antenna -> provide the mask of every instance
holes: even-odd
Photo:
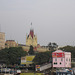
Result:
[[[31,25],[32,27],[32,23],[31,21]]]
[[[1,23],[0,25],[0,33],[1,31]]]
[[[73,48],[74,46],[74,40],[73,42]]]

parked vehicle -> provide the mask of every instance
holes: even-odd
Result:
[[[75,75],[71,72],[56,72],[56,75]]]
[[[10,74],[17,74],[17,70],[15,69],[16,70],[12,69],[11,68]]]
[[[1,68],[0,71],[0,73],[9,73],[11,69],[9,68]]]
[[[20,74],[21,72],[21,70],[17,70],[17,74]]]
[[[62,69],[64,70],[56,71],[56,75],[74,75],[74,73],[72,69]]]

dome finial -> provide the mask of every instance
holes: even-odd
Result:
[[[32,27],[32,23],[31,21],[31,25]]]
[[[31,23],[30,34],[33,39],[34,34],[34,30],[32,26],[32,21]]]
[[[31,21],[31,26],[30,30],[34,30],[32,26],[32,22]]]

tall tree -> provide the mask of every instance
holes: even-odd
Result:
[[[51,61],[53,60],[50,60],[51,56],[52,56],[51,51],[48,51],[46,52],[37,53],[34,59],[33,60],[34,63],[37,64],[41,65],[41,64],[50,62]]]
[[[29,55],[34,55],[34,53],[33,46],[31,44],[29,51],[28,50]]]
[[[49,50],[53,50],[57,48],[59,46],[55,43],[51,43],[51,42],[48,44]]]

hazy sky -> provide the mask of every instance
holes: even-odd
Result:
[[[17,43],[25,44],[26,38],[26,33],[29,33],[30,29],[30,23],[32,22],[35,33],[36,34],[38,39],[38,43],[42,45],[46,45],[50,42],[55,42],[59,45],[61,46],[68,45],[75,45],[75,0],[0,0],[0,26],[1,24],[0,29],[0,31],[5,32],[6,36],[6,40],[15,40],[19,42]]]

